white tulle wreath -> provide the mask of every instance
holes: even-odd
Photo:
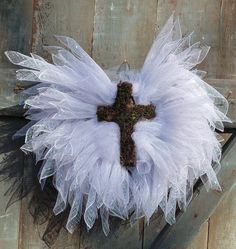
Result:
[[[40,173],[40,181],[43,185],[46,178],[53,176],[55,188],[59,191],[54,209],[55,214],[62,212],[69,204],[71,208],[67,223],[67,229],[72,232],[83,215],[88,228],[91,229],[100,212],[104,233],[108,235],[109,229],[108,219],[110,214],[126,220],[132,212],[131,222],[145,216],[148,221],[159,206],[163,211],[168,223],[175,223],[176,204],[184,210],[190,201],[193,185],[200,177],[209,188],[219,188],[216,173],[220,166],[221,146],[214,131],[216,129],[223,130],[223,121],[229,121],[226,116],[228,105],[226,99],[213,88],[200,79],[204,72],[192,69],[204,59],[209,50],[209,46],[201,46],[199,42],[190,45],[191,35],[182,37],[179,21],[171,17],[155,40],[140,71],[127,70],[120,73],[114,82],[107,75],[73,39],[60,36],[56,38],[68,49],[51,45],[47,49],[52,55],[53,65],[34,53],[29,57],[13,51],[5,52],[11,63],[27,68],[16,71],[18,80],[38,82],[40,83],[26,91],[32,95],[25,102],[27,109],[27,117],[31,122],[18,135],[26,131],[25,143],[21,150],[35,153],[37,161],[44,160]],[[120,127],[114,122],[98,122],[96,113],[98,105],[111,105],[116,97],[117,85],[120,81],[130,82],[133,86],[133,96],[136,103],[145,105],[151,103],[156,106],[156,117],[152,120],[141,121],[136,124],[132,137],[135,143],[136,153],[136,166],[129,168],[123,167],[120,162]]]

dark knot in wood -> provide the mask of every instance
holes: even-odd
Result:
[[[143,120],[148,120],[152,119],[156,116],[155,107],[153,104],[145,105],[136,105],[134,99],[132,95],[132,84],[127,82],[120,82],[117,86],[117,93],[115,101],[113,105],[109,106],[99,106],[97,110],[97,117],[98,121],[114,122],[118,124],[120,128],[120,162],[124,167],[128,167],[135,166],[136,157],[135,152],[135,147],[134,142],[131,136],[134,130],[134,126],[138,121]]]

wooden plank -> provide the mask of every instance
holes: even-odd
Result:
[[[97,0],[96,5],[95,22],[93,40],[93,58],[104,68],[108,68],[120,65],[126,59],[132,67],[140,67],[144,61],[145,56],[151,45],[155,35],[156,23],[156,15],[157,1],[151,0],[147,3],[141,0],[123,0],[119,1]]]
[[[236,146],[236,136],[231,140],[230,146],[228,146],[222,159],[222,168],[218,175],[219,181],[222,187],[222,192],[218,191],[213,191],[207,192],[205,188],[201,187],[197,188],[194,194],[194,197],[185,213],[179,215],[177,218],[176,224],[173,226],[166,225],[165,227],[159,235],[153,242],[150,248],[167,249],[181,248],[185,248],[200,228],[203,223],[209,218],[223,198],[230,190],[235,182],[236,178],[236,173],[235,175],[236,167],[235,163],[236,159],[236,153],[235,155]]]
[[[9,187],[9,184],[5,182],[0,182],[0,194],[1,198],[0,205],[0,248],[7,249],[17,249],[18,247],[18,231],[19,227],[20,207],[20,202],[16,203],[6,210],[6,205],[9,199],[9,196],[4,196],[5,193]],[[0,158],[1,161],[3,159],[1,158]]]
[[[221,1],[211,0],[197,0],[199,1],[191,0],[159,0],[157,9],[158,13],[158,28],[160,29],[164,24],[173,11],[175,11],[175,15],[180,17],[181,26],[184,34],[194,31],[193,40],[195,42],[200,40],[210,46],[212,47],[206,59],[202,63],[200,68],[208,72],[208,78],[218,78],[218,72],[220,65],[221,57],[219,53],[220,43],[220,39],[219,28],[221,19],[220,15],[221,11]]]
[[[30,199],[30,196],[26,196],[28,197],[23,201],[22,202],[22,210],[24,210],[24,212],[22,212],[21,219],[21,229],[20,227],[21,233],[19,248],[17,249],[40,249],[47,248],[47,247],[42,239],[44,231],[45,231],[46,227],[46,223],[41,225],[36,225],[34,222],[33,217],[29,214],[28,209],[28,203]],[[64,228],[61,229],[58,239],[55,242],[50,248],[53,249],[64,249],[62,248],[71,249],[78,249],[80,244],[80,231],[79,229],[75,231],[72,235],[70,233],[66,232]]]
[[[32,49],[35,53],[43,55],[47,57],[48,55],[43,53],[42,45],[54,45],[56,41],[52,38],[54,34],[61,35],[66,35],[72,37],[79,42],[82,47],[89,53],[91,54],[94,11],[95,7],[94,0],[89,0],[85,1],[81,0],[72,0],[68,1],[60,0],[56,1],[50,0],[34,0],[33,36],[32,41]],[[25,211],[22,214],[20,232],[21,235],[20,240],[20,249],[39,249],[47,247],[41,239],[46,225],[47,224],[36,226],[33,222],[32,218],[27,210],[28,201],[29,201],[30,196],[22,202],[22,207]],[[75,231],[73,235],[71,235],[63,229],[62,229],[58,238],[54,245],[50,248],[57,249],[67,248],[70,249],[76,249],[80,248],[80,230]],[[5,108],[4,113],[9,113]],[[22,84],[18,86],[21,88]]]
[[[218,65],[218,73],[217,77],[220,78],[228,78],[235,79],[236,77],[236,31],[236,17],[235,19],[236,11],[236,2],[233,0],[223,0],[219,1],[221,5],[220,11],[219,42],[219,57],[220,59]]]
[[[18,236],[20,215],[20,211],[21,203],[17,202],[12,205],[6,210],[7,204],[10,198],[10,195],[5,195],[7,191],[11,185],[11,182],[5,181],[0,181],[0,194],[1,198],[0,205],[0,248],[9,249],[18,249]],[[3,162],[14,163],[7,160],[6,159],[6,155],[10,155],[10,154],[14,153],[18,145],[16,141],[14,143],[12,140],[12,136],[17,130],[21,128],[25,121],[15,118],[0,118],[0,167],[2,167],[2,164],[6,164]],[[0,180],[4,179],[6,177],[0,177]],[[18,161],[14,164],[18,165]]]
[[[17,82],[15,78],[15,70],[11,64],[7,60],[4,54],[4,51],[9,50],[15,50],[20,51],[27,54],[30,50],[31,37],[32,23],[32,0],[28,0],[10,1],[4,0],[0,2],[0,35],[1,39],[0,46],[0,108],[3,113],[6,109],[6,114],[11,113],[17,116],[21,115],[20,112],[19,107],[11,108],[19,103],[19,98],[16,89]]]
[[[0,35],[1,39],[0,46],[0,110],[6,109],[18,104],[19,100],[16,89],[17,82],[15,78],[15,69],[13,69],[13,65],[9,63],[7,59],[4,54],[4,51],[9,50],[15,50],[20,51],[27,54],[30,50],[31,39],[32,23],[32,0],[26,0],[12,1],[2,0],[0,3]],[[18,116],[19,116],[19,108],[17,107],[12,109],[12,114]],[[6,110],[6,114],[9,112]]]
[[[126,0],[118,1],[96,0],[96,10],[94,22],[93,44],[92,55],[96,62],[100,64],[104,68],[110,68],[114,66],[119,66],[125,59],[132,65],[130,66],[138,67],[142,64],[149,48],[155,35],[156,19],[156,12],[157,2],[152,0],[147,4],[140,0]],[[115,219],[111,219],[111,230],[108,236],[106,238],[104,235],[99,224],[88,234],[84,232],[81,233],[81,248],[107,249],[112,248],[120,249],[125,248],[133,249],[142,248],[143,244],[143,225],[142,221],[138,222],[131,228],[128,221],[122,221]]]
[[[233,19],[235,7],[234,1],[226,1],[202,0],[198,1],[190,0],[159,0],[157,9],[158,13],[158,30],[163,26],[171,12],[175,11],[176,16],[180,16],[181,25],[183,29],[183,34],[192,30],[195,30],[194,41],[201,40],[211,46],[210,53],[204,62],[200,66],[201,69],[208,71],[208,78],[214,78],[218,77],[226,79],[224,80],[208,80],[208,82],[220,89],[217,89],[228,98],[230,104],[229,109],[229,115],[233,122],[232,125],[227,124],[227,126],[235,127],[235,96],[232,90],[236,82],[228,80],[225,78],[233,78],[235,75],[235,70],[231,69],[235,67],[235,60],[232,59],[234,55],[234,50],[230,49],[234,44],[231,40],[235,40],[235,32],[233,33],[235,19]],[[147,235],[145,232],[145,238],[147,238],[147,245],[152,233],[157,235],[155,220],[150,225],[151,227],[147,229]],[[221,58],[222,56],[226,57],[223,61],[230,57],[226,64],[222,67]],[[163,220],[161,224],[165,224]],[[226,38],[224,35],[226,32]],[[226,69],[230,67],[230,70]],[[228,17],[228,13],[230,13]]]
[[[200,228],[200,230],[193,239],[189,245],[186,249],[209,249],[208,246],[208,222],[205,222]],[[214,248],[216,249],[216,247]]]
[[[0,35],[1,39],[0,44],[0,61],[1,67],[9,65],[6,58],[3,53],[4,51],[9,50],[14,50],[21,51],[25,53],[29,52],[31,41],[32,19],[32,0],[20,0],[14,1],[2,0],[0,3]]]
[[[19,50],[25,53],[29,52],[31,39],[32,21],[32,0],[22,0],[14,1],[2,0],[0,3],[0,38],[1,36],[0,48],[0,108],[7,108],[10,106],[15,105],[17,97],[11,92],[15,87],[16,83],[13,70],[9,69],[10,65],[5,56],[4,55],[4,50]],[[16,203],[5,210],[9,197],[3,194],[9,189],[10,184],[5,182],[0,182],[0,194],[1,198],[0,205],[0,248],[9,249],[17,249],[18,245],[20,210],[21,204],[20,202]],[[9,149],[8,153],[14,153],[14,148],[10,148],[15,144],[12,143],[10,133],[13,133],[21,126],[16,119],[12,119],[10,124],[7,119],[0,118],[0,134],[1,138],[0,145],[0,161],[2,161],[7,148]],[[14,108],[14,115],[15,113],[16,108]]]
[[[143,230],[142,221],[138,222],[131,227],[128,220],[124,221],[118,218],[110,217],[109,221],[110,225],[110,232],[107,237],[103,233],[100,222],[96,223],[92,230],[87,233],[84,227],[82,227],[81,237],[80,244],[80,248],[87,249],[85,248],[94,249],[108,249],[112,248],[119,249],[127,248],[132,249],[137,249],[142,248],[142,236],[143,236],[142,232]]]
[[[91,55],[92,44],[93,24],[94,13],[95,9],[95,0],[71,0],[67,1],[61,0],[56,1],[50,0],[34,0],[34,10],[33,29],[32,50],[39,54],[43,53],[42,45],[51,45],[55,44],[55,40],[52,35],[64,35],[69,36],[73,38],[80,43],[81,46]]]
[[[166,225],[166,221],[161,210],[160,210],[152,216],[148,225],[145,226],[144,235],[144,248],[147,249],[151,246],[152,243],[154,238],[159,234]]]
[[[19,117],[23,115],[23,110],[21,106],[19,106],[20,100],[21,99],[20,94],[21,89],[23,89],[24,83],[19,84],[15,78],[15,69],[9,68],[0,68],[0,115],[3,116],[19,116]]]
[[[7,10],[8,12],[1,15],[2,17],[1,23],[7,23],[12,32],[0,26],[0,34],[3,38],[0,47],[0,55],[6,50],[16,50],[20,52],[28,54],[30,49],[31,41],[31,32],[33,28],[32,43],[32,51],[42,55],[48,59],[49,55],[43,52],[43,45],[53,45],[57,43],[53,37],[54,34],[61,35],[67,35],[72,37],[79,42],[82,47],[90,54],[92,49],[92,40],[94,13],[94,0],[89,0],[85,1],[81,0],[60,1],[46,0],[28,0],[12,1],[19,4],[11,4],[8,7],[6,0],[0,3],[0,7],[4,7],[1,11]],[[7,62],[4,55],[2,59],[8,68],[0,69],[0,115],[15,116],[22,116],[23,112],[21,108],[18,106],[20,98],[19,92],[28,84],[22,82],[18,82],[15,78],[15,70],[12,65]],[[30,17],[25,14],[24,18],[20,18],[19,15],[27,12],[31,8]],[[32,2],[34,2],[33,27],[31,27],[32,11]],[[13,8],[17,9],[16,14],[13,10]],[[13,33],[13,38],[8,35]],[[17,18],[22,21],[17,22],[16,19]],[[19,37],[15,36],[19,33]],[[16,17],[12,18],[14,14]]]
[[[235,249],[236,247],[236,237],[235,233],[236,229],[236,208],[235,210],[236,204],[236,185],[235,185],[230,193],[227,194],[227,195],[215,211],[214,213],[211,217],[209,221],[209,236],[208,249],[226,249],[224,248],[231,249]]]
[[[40,249],[45,247],[45,243],[41,240],[43,231],[42,233],[40,229],[40,228],[44,229],[44,226],[40,227],[36,226],[34,223],[33,218],[30,214],[28,208],[28,203],[30,199],[30,196],[28,196],[23,200],[22,201],[22,207],[21,218],[20,227],[19,232],[20,230],[19,236],[20,234],[19,241],[19,248],[17,249]]]

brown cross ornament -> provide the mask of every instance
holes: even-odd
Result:
[[[117,93],[114,104],[110,106],[99,106],[97,109],[97,117],[98,121],[114,122],[118,124],[120,129],[120,161],[122,166],[126,167],[130,167],[135,166],[136,159],[135,150],[135,145],[133,140],[131,136],[134,130],[134,126],[138,121],[143,120],[148,120],[152,119],[156,116],[155,107],[153,104],[145,105],[136,105],[134,99],[132,95],[132,84],[127,82],[120,82],[117,86]]]

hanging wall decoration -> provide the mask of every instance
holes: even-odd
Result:
[[[223,122],[230,122],[226,116],[228,105],[227,100],[213,88],[203,81],[204,72],[196,69],[195,66],[203,61],[209,50],[208,46],[197,43],[191,44],[192,34],[182,37],[179,19],[175,20],[172,15],[156,38],[140,70],[133,70],[126,66],[118,73],[116,78],[111,80],[108,76],[84,50],[72,38],[61,36],[55,37],[64,47],[52,46],[45,47],[52,55],[53,65],[34,53],[29,57],[13,51],[6,52],[6,56],[14,64],[24,68],[17,70],[17,79],[37,83],[23,92],[27,97],[24,103],[27,110],[25,114],[28,124],[16,133],[14,137],[25,136],[25,141],[20,149],[28,155],[34,156],[36,162],[24,167],[24,176],[31,180],[27,182],[12,171],[20,170],[7,166],[3,167],[1,173],[22,181],[20,185],[28,189],[19,193],[23,196],[32,191],[34,208],[31,212],[36,218],[50,213],[44,210],[53,210],[52,218],[65,216],[67,231],[72,232],[83,219],[88,229],[92,228],[96,219],[100,217],[104,234],[109,234],[109,216],[115,216],[124,219],[130,219],[131,224],[143,216],[147,222],[158,208],[162,209],[167,222],[171,224],[175,223],[175,214],[177,206],[184,211],[191,199],[194,184],[200,178],[207,188],[220,189],[216,174],[220,168],[221,146],[214,129],[223,130]],[[49,218],[48,232],[52,226],[53,220]],[[36,187],[39,181],[41,187]]]

